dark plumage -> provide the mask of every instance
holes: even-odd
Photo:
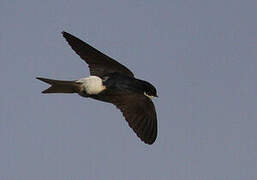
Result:
[[[40,80],[51,85],[48,89],[45,90],[41,93],[77,93],[84,97],[89,97],[98,100],[114,104],[118,108],[120,109],[129,125],[141,140],[148,144],[152,144],[156,140],[157,134],[157,118],[155,108],[153,103],[150,97],[157,97],[157,93],[155,87],[148,82],[141,80],[135,78],[133,74],[129,69],[113,59],[102,53],[76,37],[64,31],[63,35],[73,50],[88,64],[91,76],[75,81],[63,81],[36,77]]]

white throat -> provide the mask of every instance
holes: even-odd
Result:
[[[154,96],[149,95],[145,92],[144,91],[144,95],[151,99],[155,98],[154,97]]]
[[[107,88],[103,85],[102,80],[100,77],[96,76],[88,76],[90,77],[82,78],[76,81],[77,82],[78,82],[82,83],[82,87],[85,92],[86,90],[86,93],[90,95],[94,95],[98,94]]]

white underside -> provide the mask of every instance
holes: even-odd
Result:
[[[94,95],[98,94],[107,88],[103,85],[102,80],[100,77],[96,76],[91,76],[83,78],[82,78],[76,81],[82,83],[82,87],[85,92],[86,90],[86,93],[90,95]]]

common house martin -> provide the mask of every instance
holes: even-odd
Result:
[[[62,32],[63,36],[74,51],[88,64],[91,76],[71,81],[57,80],[38,77],[36,78],[46,83],[50,84],[50,87],[41,92],[45,94],[52,93],[76,93],[83,97],[96,99],[105,102],[114,104],[122,113],[129,125],[141,140],[147,144],[152,144],[155,142],[157,135],[157,117],[154,105],[151,99],[157,96],[156,88],[148,82],[135,78],[133,73],[129,69],[112,58],[104,54],[78,38],[66,32]]]

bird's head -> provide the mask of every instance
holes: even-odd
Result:
[[[145,82],[144,85],[144,95],[145,95],[150,98],[153,99],[151,98],[158,97],[156,88],[151,84],[147,82]]]

